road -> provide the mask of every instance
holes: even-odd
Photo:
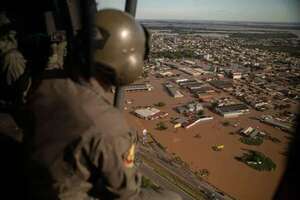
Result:
[[[149,178],[154,182],[163,188],[171,191],[175,192],[181,196],[183,200],[194,200],[194,199],[182,191],[177,188],[178,187],[168,181],[167,180],[156,173],[155,173],[154,169],[149,166],[145,164],[142,164],[140,167],[140,169],[143,175]]]

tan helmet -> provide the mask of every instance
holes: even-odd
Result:
[[[147,40],[145,31],[141,25],[135,21],[135,19],[130,15],[122,11],[110,9],[106,9],[97,12],[95,21],[96,27],[94,58],[96,69],[101,71],[106,75],[110,75],[110,78],[115,85],[125,85],[134,81],[141,75],[143,68],[145,55],[147,50]]]

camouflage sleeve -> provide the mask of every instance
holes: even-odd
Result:
[[[136,138],[132,133],[128,133],[127,135],[118,137],[105,137],[101,139],[91,139],[89,145],[91,160],[95,168],[96,173],[90,175],[96,178],[95,179],[94,185],[92,190],[93,196],[97,197],[100,199],[123,200],[181,200],[180,196],[173,192],[165,190],[155,191],[148,189],[141,189],[141,175],[138,173],[134,163],[135,156]]]
[[[76,147],[74,154],[77,174],[81,174],[81,177],[88,182],[90,182],[92,188],[89,192],[91,195],[100,199],[120,199],[137,200],[140,190],[141,179],[134,164],[135,142],[135,137],[131,132],[122,136],[100,135],[94,134],[80,142],[82,144]]]
[[[79,148],[77,152],[79,153],[76,159],[80,164],[78,168],[83,175],[85,175],[85,180],[91,183],[92,188],[89,192],[90,195],[100,199],[123,200],[179,200],[178,195],[167,191],[156,192],[147,190],[141,190],[141,176],[138,172],[136,166],[134,165],[137,137],[137,133],[130,130],[122,115],[115,109],[107,108],[109,109],[104,109],[100,112],[95,112],[95,115],[91,116],[92,118],[96,119],[94,130],[90,130],[88,135],[84,136],[83,147]]]
[[[7,85],[11,85],[16,82],[19,77],[23,74],[26,66],[26,61],[23,56],[21,52],[18,50],[18,46],[17,41],[15,36],[17,32],[10,30],[5,36],[0,39],[0,51],[2,59],[2,65],[0,69],[0,73],[6,74],[6,80],[5,80]]]
[[[26,65],[25,67],[25,64],[26,62],[24,58],[21,53],[17,50],[15,50],[5,55],[4,60],[4,69],[7,69],[6,74],[6,83],[9,85],[11,85],[18,80],[23,73],[24,73]]]
[[[139,192],[141,181],[140,175],[138,174],[135,165],[134,167],[135,147],[135,141],[133,136],[130,132],[127,135],[115,137],[104,137],[102,141],[100,148],[102,153],[102,159],[96,158],[93,163],[97,165],[103,176],[99,178],[100,182],[96,186],[96,191],[99,186],[100,196],[106,199],[135,199]]]

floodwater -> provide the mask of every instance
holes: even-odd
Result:
[[[165,80],[151,77],[150,83],[154,86],[154,90],[149,92],[134,92],[126,93],[126,99],[131,99],[134,103],[125,105],[126,109],[124,113],[130,125],[136,128],[141,133],[144,128],[151,132],[158,141],[170,152],[179,156],[190,165],[193,170],[202,169],[208,169],[210,173],[206,180],[223,191],[238,199],[247,200],[266,200],[271,199],[276,189],[285,168],[286,157],[282,154],[286,151],[288,144],[287,133],[267,125],[263,124],[251,117],[257,117],[263,114],[252,109],[250,113],[237,118],[226,119],[209,111],[205,107],[205,114],[215,117],[212,121],[202,122],[189,129],[182,129],[184,128],[175,129],[169,121],[171,117],[181,116],[175,112],[173,108],[181,103],[188,102],[194,98],[184,91],[185,97],[175,99],[168,95],[167,91],[163,88],[162,84]],[[269,157],[276,163],[277,167],[275,171],[267,172],[259,172],[236,160],[235,157],[240,156],[245,152],[243,149],[248,149],[260,151]],[[239,140],[240,136],[229,134],[249,126],[250,126],[266,132],[279,139],[282,143],[274,143],[265,140],[261,146],[251,146],[242,144]],[[166,106],[162,107],[161,110],[169,113],[169,117],[164,119],[149,121],[140,119],[129,113],[133,106],[143,106],[152,105],[160,101],[165,102]],[[164,131],[159,131],[155,129],[156,125],[160,121],[165,121],[169,128]],[[212,146],[219,144],[226,145],[222,151],[218,152],[212,150]],[[228,120],[232,124],[237,124],[237,127],[231,126],[224,127],[221,123]],[[196,134],[200,135],[200,138],[195,137]],[[217,95],[228,95],[223,93]]]

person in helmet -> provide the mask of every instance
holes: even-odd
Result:
[[[177,200],[181,199],[178,195],[172,192],[163,190],[158,192],[141,189],[141,177],[134,164],[136,145],[136,133],[131,130],[118,109],[114,108],[106,94],[112,85],[120,86],[131,83],[141,74],[146,51],[147,41],[144,29],[129,15],[123,12],[115,10],[105,10],[97,12],[96,16],[93,43],[95,49],[92,55],[95,67],[95,75],[88,78],[80,77],[75,81],[60,69],[61,65],[53,65],[53,55],[49,61],[49,65],[41,77],[40,83],[30,96],[27,107],[28,117],[30,125],[26,140],[27,152],[26,156],[27,164],[26,170],[28,178],[29,199],[57,200],[115,199],[122,200],[165,200]]]

